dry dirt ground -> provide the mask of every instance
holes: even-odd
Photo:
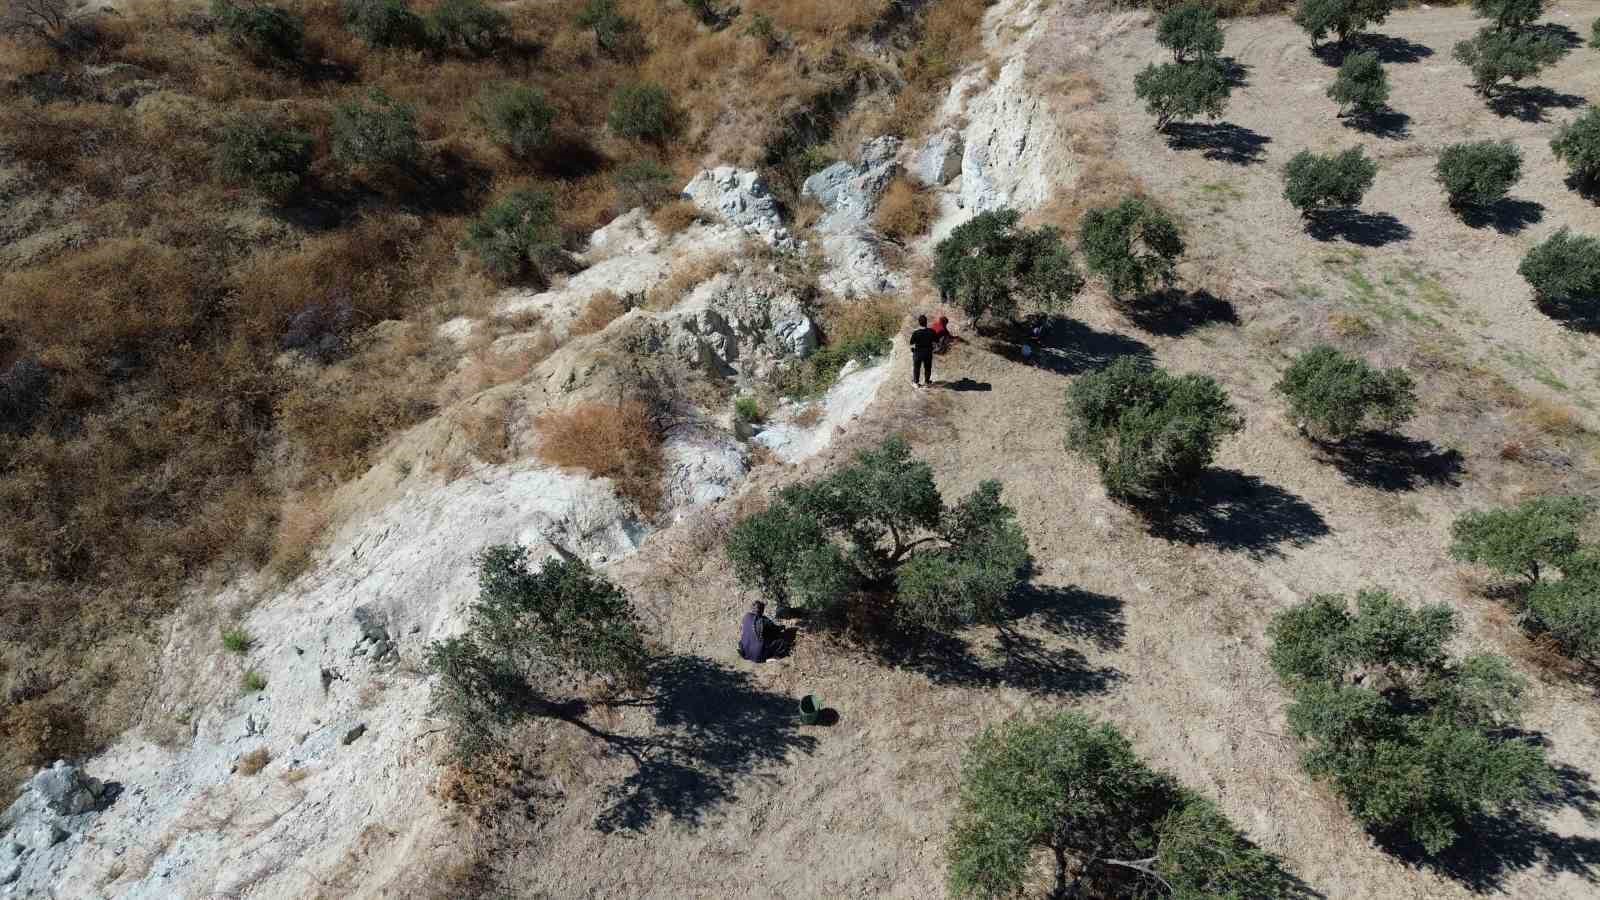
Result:
[[[1169,149],[1132,98],[1131,73],[1161,56],[1148,28],[1133,28],[1094,56],[1115,155],[1150,193],[1184,212],[1193,252],[1181,313],[1120,309],[1090,293],[1057,329],[1046,367],[1020,366],[1005,344],[978,338],[937,363],[941,389],[912,391],[902,370],[828,455],[799,468],[762,468],[746,494],[834,465],[889,433],[905,433],[951,496],[998,477],[1028,533],[1039,572],[1011,623],[969,630],[926,651],[887,660],[804,628],[792,658],[757,667],[738,661],[730,641],[745,603],[717,547],[738,506],[730,503],[650,544],[617,572],[656,624],[669,660],[652,703],[599,709],[590,732],[556,722],[537,729],[545,786],[491,863],[510,891],[540,897],[941,897],[943,848],[963,748],[983,727],[1015,715],[1075,707],[1116,723],[1150,761],[1210,796],[1319,895],[1331,898],[1593,897],[1600,893],[1600,723],[1594,687],[1543,660],[1483,593],[1481,579],[1447,558],[1448,524],[1460,512],[1544,491],[1593,491],[1599,482],[1595,440],[1565,416],[1592,422],[1598,338],[1569,333],[1533,310],[1514,267],[1527,247],[1561,225],[1600,232],[1600,211],[1561,186],[1546,140],[1570,108],[1498,117],[1471,93],[1449,47],[1477,26],[1464,10],[1399,13],[1383,26],[1404,137],[1363,135],[1342,125],[1322,92],[1333,70],[1308,54],[1303,36],[1283,17],[1232,23],[1227,44],[1244,77],[1222,129],[1189,135],[1217,146]],[[1457,854],[1433,864],[1410,863],[1376,846],[1332,794],[1303,775],[1283,721],[1286,698],[1266,664],[1265,626],[1273,613],[1309,595],[1370,587],[1455,606],[1464,626],[1459,648],[1506,652],[1533,681],[1526,727],[1543,734],[1566,783],[1536,815],[1486,827]],[[1248,420],[1200,486],[1205,505],[1160,533],[1106,498],[1090,465],[1063,450],[1062,395],[1071,378],[1126,354],[1148,355],[1173,371],[1205,371],[1221,380]],[[1424,404],[1401,441],[1365,457],[1329,458],[1298,437],[1270,390],[1288,355],[1324,338],[1417,373]],[[1298,148],[1329,149],[1361,142],[1381,164],[1362,229],[1324,241],[1307,236],[1280,194],[1279,167]],[[1444,143],[1485,136],[1516,139],[1528,157],[1514,212],[1537,222],[1471,229],[1451,217],[1430,178],[1433,155]],[[1600,56],[1580,49],[1538,80],[1557,94],[1600,99]],[[816,692],[839,716],[831,727],[798,727],[789,716],[797,697]],[[1551,18],[1586,30],[1600,3],[1562,4]],[[1076,25],[1044,21],[1029,52],[1044,55]]]

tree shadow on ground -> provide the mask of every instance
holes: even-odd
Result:
[[[1222,68],[1225,79],[1229,87],[1235,89],[1249,87],[1249,72],[1254,67],[1249,64],[1240,62],[1232,57],[1219,57],[1218,61]]]
[[[1600,333],[1600,295],[1593,295],[1571,301],[1538,301],[1537,305],[1541,312],[1570,329],[1581,332]]]
[[[1071,696],[1103,692],[1120,680],[1122,674],[1113,668],[1093,666],[1080,651],[1066,646],[1047,646],[1044,639],[1020,628],[1032,625],[1052,636],[1091,641],[1103,650],[1122,646],[1125,630],[1121,599],[1076,588],[1024,585],[1015,593],[1011,616],[996,626],[996,646],[991,650],[979,648],[961,635],[929,631],[898,631],[864,645],[877,661],[921,673],[934,684],[981,688],[1010,687],[1042,696]]]
[[[1199,328],[1212,324],[1238,325],[1240,321],[1232,304],[1204,290],[1189,291],[1172,289],[1158,292],[1124,306],[1123,311],[1127,318],[1138,327],[1152,334],[1168,337],[1181,337]]]
[[[1556,786],[1530,811],[1499,816],[1478,816],[1467,823],[1467,830],[1452,847],[1430,858],[1413,842],[1389,836],[1375,835],[1381,847],[1408,864],[1451,879],[1476,893],[1501,893],[1509,876],[1539,867],[1547,876],[1573,875],[1590,884],[1600,883],[1600,839],[1552,832],[1539,821],[1544,815],[1563,809],[1575,809],[1588,821],[1600,816],[1600,798],[1588,773],[1567,765],[1555,766]]]
[[[1045,327],[1039,351],[1030,361],[1021,350],[1030,339],[1027,326],[1021,325],[997,331],[988,343],[989,350],[1013,362],[1032,364],[1057,374],[1072,375],[1098,371],[1127,355],[1149,359],[1153,357],[1153,350],[1141,341],[1115,332],[1099,331],[1077,320],[1059,316],[1052,318]]]
[[[1320,211],[1306,217],[1305,227],[1306,233],[1315,240],[1327,242],[1338,239],[1364,247],[1379,247],[1391,243],[1407,240],[1412,236],[1412,229],[1389,213],[1369,213],[1353,209],[1335,209]]]
[[[1441,450],[1429,441],[1385,432],[1370,432],[1338,444],[1318,444],[1320,460],[1331,464],[1352,484],[1390,492],[1412,491],[1424,486],[1459,486],[1463,463],[1462,453],[1453,449]]]
[[[1281,546],[1301,547],[1331,532],[1326,522],[1312,506],[1294,494],[1254,476],[1232,470],[1212,468],[1199,477],[1192,494],[1175,498],[1163,506],[1139,507],[1153,536],[1191,545],[1209,545],[1225,552],[1241,552],[1258,559],[1282,554]]]
[[[1372,51],[1377,53],[1380,62],[1388,64],[1406,64],[1419,62],[1434,55],[1435,51],[1429,47],[1405,38],[1375,33],[1364,33],[1353,37],[1343,45],[1333,42],[1319,45],[1312,53],[1325,64],[1332,66],[1340,66],[1350,53]]]
[[[1476,228],[1489,227],[1502,234],[1517,234],[1542,220],[1545,207],[1537,202],[1510,198],[1503,198],[1490,206],[1465,208],[1461,213],[1462,221],[1470,227]]]
[[[1273,139],[1247,128],[1224,122],[1215,124],[1201,123],[1171,123],[1166,128],[1167,143],[1170,148],[1178,151],[1201,150],[1204,159],[1239,165],[1257,164],[1264,160],[1264,148]]]
[[[633,705],[649,705],[654,709],[655,730],[644,737],[612,734],[569,716],[562,716],[634,760],[638,769],[621,783],[606,790],[607,806],[596,817],[595,827],[602,832],[642,831],[663,815],[682,825],[699,826],[710,809],[735,799],[742,780],[763,777],[763,770],[786,763],[793,752],[810,754],[817,746],[817,738],[803,733],[797,715],[798,699],[757,688],[749,673],[697,656],[674,656],[656,665],[652,673],[653,695]]]
[[[1510,85],[1501,88],[1488,102],[1488,106],[1495,114],[1529,123],[1541,123],[1548,120],[1547,112],[1552,109],[1572,109],[1585,105],[1587,101],[1583,96],[1556,91],[1543,85],[1524,86]]]
[[[1410,136],[1411,118],[1408,114],[1386,107],[1373,113],[1348,115],[1341,120],[1346,127],[1381,138],[1395,140],[1402,140]]]

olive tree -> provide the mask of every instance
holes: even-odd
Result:
[[[523,188],[514,191],[488,208],[470,224],[465,246],[476,252],[486,267],[498,277],[509,281],[528,274],[536,283],[543,284],[564,261],[554,199],[546,190]]]
[[[1600,190],[1600,106],[1590,109],[1575,120],[1562,126],[1550,143],[1556,157],[1567,165],[1571,183],[1580,190]]]
[[[791,485],[775,493],[768,508],[739,522],[730,532],[725,549],[739,582],[781,604],[838,613],[855,597],[881,601],[894,618],[905,624],[937,629],[998,618],[1007,595],[1018,585],[1029,560],[1027,542],[1010,508],[1000,501],[1000,482],[986,481],[954,506],[946,506],[927,463],[913,457],[904,441],[894,437],[875,449],[859,453],[853,464],[815,481]]]
[[[1358,206],[1375,179],[1377,167],[1375,163],[1366,157],[1361,147],[1354,147],[1336,154],[1321,155],[1302,150],[1291,158],[1284,171],[1286,199],[1307,218],[1323,210]]]
[[[1047,225],[1031,229],[1019,225],[1020,214],[1011,208],[985,211],[955,229],[935,247],[934,281],[944,299],[955,301],[973,320],[987,316],[1011,320],[1024,311],[1054,313],[1064,309],[1084,286],[1059,229]]]
[[[1535,75],[1561,58],[1566,51],[1559,38],[1546,32],[1522,28],[1503,30],[1485,28],[1472,38],[1458,42],[1452,51],[1455,58],[1470,69],[1475,90],[1486,97],[1492,97],[1500,90],[1503,82],[1517,82]]]
[[[634,689],[645,681],[648,654],[642,629],[626,594],[581,561],[552,558],[540,562],[522,545],[497,545],[477,555],[478,595],[463,634],[429,644],[423,659],[436,680],[433,690],[434,708],[453,724],[458,751],[469,755],[494,746],[498,730],[532,716],[562,714],[551,696],[575,686],[579,678],[599,678],[615,688]]]
[[[1591,322],[1600,321],[1600,239],[1587,235],[1575,234],[1565,226],[1526,254],[1518,270],[1534,291],[1536,302],[1548,312],[1559,317]]]
[[[1185,248],[1179,228],[1167,212],[1151,201],[1131,196],[1114,206],[1092,209],[1084,216],[1081,228],[1080,247],[1088,270],[1104,278],[1111,296],[1119,300],[1141,296],[1157,285],[1170,286],[1174,280],[1176,263]]]
[[[1561,563],[1563,578],[1542,580],[1529,590],[1524,611],[1524,625],[1534,632],[1548,635],[1553,638],[1565,653],[1592,663],[1600,659],[1600,550],[1586,548],[1567,557]]]
[[[507,44],[512,37],[511,19],[502,12],[489,6],[481,0],[442,0],[426,18],[425,27],[428,45],[439,50],[452,50],[472,56],[484,56]]]
[[[1591,35],[1588,44],[1590,48],[1600,49],[1600,18],[1597,18],[1591,26]]]
[[[1288,400],[1291,414],[1302,430],[1319,437],[1342,441],[1375,425],[1388,429],[1396,428],[1415,415],[1416,401],[1412,378],[1401,369],[1378,370],[1361,360],[1327,345],[1319,345],[1297,356],[1274,388]]]
[[[1511,142],[1478,141],[1451,145],[1442,151],[1435,167],[1436,178],[1446,191],[1450,206],[1458,211],[1491,206],[1501,200],[1520,177],[1522,161],[1521,151]]]
[[[642,83],[620,87],[613,95],[607,121],[609,128],[617,135],[660,144],[675,134],[678,128],[679,114],[667,89],[657,84]]]
[[[1200,375],[1175,376],[1132,357],[1123,357],[1102,371],[1077,378],[1067,391],[1068,447],[1095,461],[1108,494],[1117,499],[1158,504],[1192,488],[1198,475],[1211,464],[1220,441],[1244,428],[1241,417],[1215,379]]]
[[[1474,511],[1463,514],[1452,525],[1451,556],[1459,560],[1481,564],[1503,574],[1525,577],[1530,585],[1538,584],[1547,568],[1560,565],[1579,550],[1579,529],[1594,512],[1597,504],[1593,497],[1538,497],[1509,508]]]
[[[1167,10],[1157,24],[1157,42],[1172,51],[1174,62],[1181,63],[1192,58],[1210,58],[1220,53],[1225,42],[1215,9],[1211,5],[1200,0],[1190,0]]]
[[[1342,46],[1348,43],[1349,38],[1370,26],[1384,21],[1392,10],[1392,0],[1300,0],[1292,20],[1308,34],[1313,50],[1330,33],[1336,35],[1338,43]]]
[[[1116,728],[1068,711],[1033,721],[1016,720],[988,729],[977,738],[962,762],[958,805],[946,847],[949,892],[955,897],[999,900],[1018,896],[1029,883],[1035,851],[1047,851],[1054,862],[1055,896],[1276,898],[1295,896],[1294,882],[1271,856],[1252,845],[1212,802],[1183,786],[1169,774],[1150,770]]]
[[[589,0],[574,20],[578,26],[592,31],[597,48],[603,53],[614,58],[623,58],[633,55],[639,48],[642,41],[638,22],[620,12],[615,0]]]
[[[1339,67],[1334,81],[1327,90],[1327,96],[1340,105],[1338,116],[1368,117],[1373,115],[1386,106],[1390,93],[1390,86],[1378,54],[1374,51],[1363,51],[1347,55]]]
[[[1135,96],[1144,102],[1148,112],[1155,117],[1157,131],[1164,131],[1173,122],[1193,119],[1202,116],[1213,119],[1221,117],[1231,93],[1231,86],[1221,63],[1214,58],[1204,57],[1183,63],[1151,64],[1135,76]]]
[[[1323,594],[1280,613],[1269,626],[1271,665],[1294,696],[1286,715],[1292,735],[1306,745],[1301,761],[1310,775],[1328,782],[1362,824],[1384,836],[1408,838],[1432,856],[1450,847],[1481,817],[1533,806],[1555,780],[1542,746],[1516,733],[1525,685],[1502,657],[1484,654],[1452,659],[1444,651],[1457,629],[1454,611],[1443,603],[1412,610],[1383,591],[1361,591],[1353,614],[1345,597]]]
[[[1544,0],[1473,0],[1472,7],[1475,13],[1480,17],[1492,20],[1496,30],[1518,29],[1530,25],[1543,15]]]

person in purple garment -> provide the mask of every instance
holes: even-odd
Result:
[[[743,617],[740,628],[739,651],[741,657],[751,662],[759,662],[787,654],[791,637],[786,631],[764,615],[765,604],[757,600]]]

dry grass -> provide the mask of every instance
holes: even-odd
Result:
[[[651,221],[666,235],[674,235],[686,229],[703,218],[701,211],[691,200],[676,200],[660,206],[650,214]]]
[[[661,494],[660,478],[663,466],[662,439],[647,405],[636,401],[615,404],[583,403],[567,409],[551,411],[540,416],[537,422],[540,438],[538,453],[545,462],[565,468],[582,468],[597,477],[611,479],[620,495],[632,501],[648,516],[660,508]]]
[[[572,323],[570,332],[574,337],[600,332],[613,321],[625,314],[627,310],[621,298],[613,291],[605,290],[591,296],[584,308]]]
[[[278,519],[273,555],[268,566],[282,580],[287,581],[299,576],[309,567],[322,543],[330,521],[329,513],[319,495],[312,493],[296,493],[285,496]]]
[[[905,83],[885,124],[886,133],[907,137],[920,133],[925,122],[945,93],[945,87],[962,66],[978,57],[982,50],[981,22],[992,0],[944,0],[929,5],[916,30],[916,38],[900,60],[900,73]]]
[[[881,231],[890,238],[903,243],[922,235],[930,228],[937,212],[935,201],[928,191],[909,179],[898,175],[890,183],[884,193],[876,214],[876,222]]]
[[[271,762],[272,757],[268,748],[264,746],[247,753],[240,757],[236,767],[237,774],[246,777],[253,777],[264,769]]]
[[[652,309],[667,309],[673,307],[699,285],[721,273],[731,271],[737,263],[736,255],[729,253],[707,253],[686,262],[680,262],[674,266],[670,275],[651,288],[646,296],[645,305]]]

